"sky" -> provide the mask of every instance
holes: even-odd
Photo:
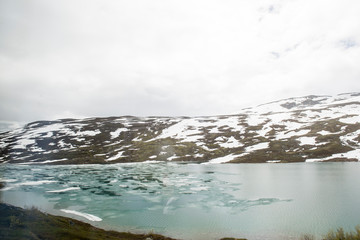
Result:
[[[285,98],[313,95],[333,95],[341,93],[360,91],[360,0],[174,0],[0,0],[0,122],[26,122],[73,117],[77,118],[88,117],[133,115],[138,116],[193,116],[233,114],[244,108]]]

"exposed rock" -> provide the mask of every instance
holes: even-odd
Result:
[[[76,119],[64,119],[53,121],[41,121],[30,123],[22,128],[0,134],[0,162],[32,164],[81,164],[156,161],[173,161],[221,163],[225,162],[242,163],[265,162],[341,161],[352,161],[360,159],[360,93],[350,93],[333,96],[310,96],[283,100],[245,109],[234,115],[199,117],[135,117],[131,116],[100,118]]]

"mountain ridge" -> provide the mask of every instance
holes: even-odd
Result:
[[[227,162],[236,163],[287,162],[340,161],[360,161],[360,93],[353,92],[331,96],[308,95],[308,96],[284,99],[241,110],[236,114],[212,116],[188,117],[141,117],[131,116],[73,119],[62,119],[51,121],[38,121],[30,123],[21,128],[11,131],[0,133],[0,162],[5,163],[34,164],[77,164],[135,162],[154,161],[169,161],[211,163],[223,163]]]

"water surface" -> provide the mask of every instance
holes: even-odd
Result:
[[[143,232],[151,231],[182,239],[216,239],[227,236],[238,237],[246,237],[250,239],[295,239],[306,232],[320,237],[332,228],[343,227],[347,230],[351,230],[360,223],[360,210],[359,206],[360,192],[360,163],[307,163],[285,164],[224,164],[208,165],[165,163],[136,163],[134,164],[46,166],[0,165],[0,180],[6,182],[6,188],[0,192],[3,201],[19,206],[34,206],[51,213],[73,217],[103,228],[122,231]]]

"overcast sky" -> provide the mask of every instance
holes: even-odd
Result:
[[[0,0],[0,120],[28,122],[37,120],[78,117],[135,115],[139,116],[158,115],[212,115],[234,113],[243,108],[279,99],[313,94],[330,95],[346,92],[360,91],[360,0],[354,0],[178,0]]]

